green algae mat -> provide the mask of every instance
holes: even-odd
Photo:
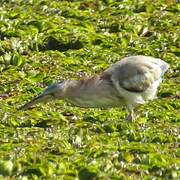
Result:
[[[86,0],[53,1],[47,0],[1,0],[0,11],[0,180],[57,179],[71,180],[75,179],[86,180],[108,180],[112,179],[133,180],[144,179],[148,180],[171,179],[180,179],[180,43],[180,2],[173,0],[160,1],[136,0],[104,0],[100,1]],[[127,111],[121,108],[107,109],[86,109],[70,106],[62,101],[55,101],[38,105],[28,111],[19,111],[18,108],[33,97],[38,94],[47,86],[62,79],[78,79],[100,73],[111,64],[126,56],[139,54],[152,56],[160,58],[169,63],[170,67],[159,90],[158,96],[159,98],[140,107],[138,120],[130,124],[124,121]]]

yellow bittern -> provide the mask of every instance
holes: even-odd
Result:
[[[126,57],[111,66],[99,75],[91,77],[86,79],[78,80],[64,80],[57,83],[51,85],[45,89],[42,93],[20,108],[21,109],[25,110],[36,104],[40,102],[46,102],[50,100],[57,99],[61,99],[71,103],[71,104],[79,107],[90,108],[110,108],[117,107],[126,106],[130,114],[125,118],[130,121],[134,120],[134,108],[141,104],[143,104],[147,101],[156,98],[157,90],[162,80],[162,77],[169,67],[167,63],[160,59],[148,56],[138,55],[136,56],[132,56]]]

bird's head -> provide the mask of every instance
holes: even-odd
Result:
[[[47,87],[39,96],[48,97],[51,99],[58,98],[62,98],[64,95],[66,81],[62,81],[64,80],[61,81],[57,83],[55,83]]]
[[[60,81],[60,82],[53,84],[49,86],[40,94],[36,97],[34,98],[29,102],[21,107],[20,108],[20,109],[25,110],[38,103],[42,102],[46,102],[50,101],[54,99],[63,99],[66,89],[65,86],[65,82],[67,81]]]

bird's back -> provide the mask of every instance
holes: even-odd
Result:
[[[143,103],[147,100],[149,99],[153,99],[156,95],[157,88],[159,85],[162,79],[162,77],[167,70],[169,66],[167,63],[160,59],[147,56],[129,56],[131,57],[126,57],[111,66],[106,70],[104,71],[103,75],[109,75],[114,85],[119,92],[128,102],[132,101],[133,104],[138,103]]]

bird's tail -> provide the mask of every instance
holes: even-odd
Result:
[[[161,73],[162,77],[164,74],[168,69],[170,67],[169,64],[164,61],[163,60],[159,59],[159,64],[162,71],[162,75]]]

